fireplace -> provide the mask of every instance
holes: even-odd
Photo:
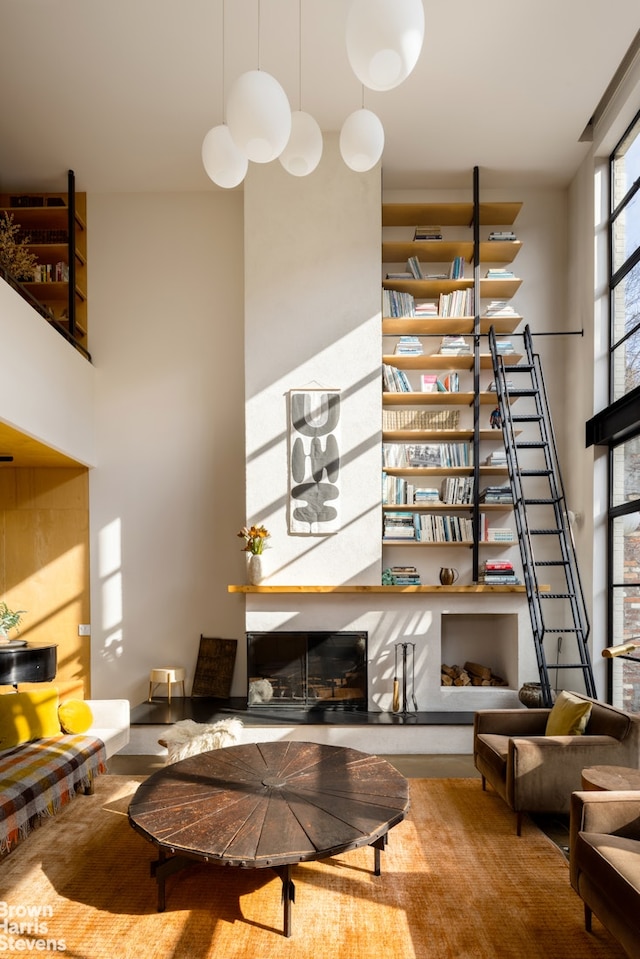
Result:
[[[267,631],[247,633],[248,707],[292,707],[319,710],[337,709],[367,710],[367,631]]]

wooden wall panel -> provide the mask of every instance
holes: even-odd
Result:
[[[58,680],[81,680],[85,687],[85,695],[90,696],[90,637],[78,637],[78,625],[90,623],[88,470],[84,469],[2,469],[0,473],[0,547],[1,551],[0,599],[5,599],[10,607],[27,609],[20,636],[34,642],[54,642],[58,644]]]

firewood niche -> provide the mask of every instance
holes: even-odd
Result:
[[[507,681],[494,673],[490,667],[477,663],[466,661],[463,666],[442,664],[441,669],[441,686],[508,686]]]

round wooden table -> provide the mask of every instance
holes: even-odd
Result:
[[[611,791],[626,790],[640,790],[640,770],[630,767],[607,765],[598,765],[582,770],[582,789],[587,790]]]
[[[374,846],[374,874],[380,875],[380,852],[385,846],[388,831],[404,819],[409,807],[408,781],[384,759],[353,749],[303,742],[274,742],[234,746],[203,753],[166,767],[151,775],[138,789],[129,807],[129,819],[133,828],[160,849],[160,858],[151,865],[158,887],[158,912],[165,909],[165,879],[194,860],[245,868],[272,868],[283,882],[284,935],[291,936],[291,906],[295,893],[291,875],[292,864],[322,859],[366,845]]]

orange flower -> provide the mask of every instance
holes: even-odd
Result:
[[[270,538],[270,534],[266,528],[262,525],[259,526],[253,525],[250,527],[243,526],[236,536],[245,540],[245,544],[243,551],[255,554],[261,554],[266,546],[266,540]]]

